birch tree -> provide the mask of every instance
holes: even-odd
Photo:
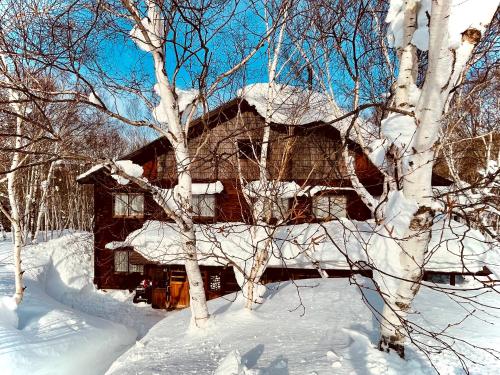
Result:
[[[354,140],[379,170],[384,179],[382,196],[376,196],[363,184],[346,147],[343,156],[352,185],[362,200],[370,209],[377,223],[375,230],[377,234],[367,248],[376,283],[385,304],[381,317],[381,336],[379,346],[381,350],[394,350],[404,357],[404,341],[410,334],[407,317],[423,277],[425,256],[430,238],[430,228],[440,209],[434,200],[431,185],[433,169],[442,143],[444,119],[469,68],[475,47],[482,39],[498,5],[498,1],[488,1],[474,7],[473,2],[433,1],[391,1],[387,10],[380,2],[363,2],[310,3],[312,17],[307,21],[312,26],[296,40],[302,51],[302,58],[313,66],[318,87],[332,99],[338,89],[351,90],[347,100],[351,110],[332,121],[332,125],[343,118],[350,118],[350,125],[342,128],[345,141]],[[383,118],[378,131],[368,123],[365,117],[359,118],[360,112],[369,108],[376,109],[373,113]],[[386,15],[387,41],[379,36],[386,27],[379,17],[382,10]],[[381,99],[383,84],[392,86],[387,99]],[[394,68],[396,80],[390,81]],[[374,51],[378,51],[374,59],[369,60]],[[335,62],[342,68],[339,72]]]
[[[243,196],[251,209],[252,225],[250,233],[255,250],[252,258],[243,262],[241,266],[235,264],[237,277],[242,285],[242,292],[246,299],[245,307],[251,310],[256,302],[260,303],[263,290],[260,280],[267,266],[273,240],[274,228],[285,221],[285,213],[278,218],[276,223],[271,224],[272,216],[280,194],[284,192],[279,180],[270,180],[268,165],[269,147],[271,140],[271,126],[273,114],[276,109],[275,97],[281,94],[281,85],[277,84],[279,73],[279,66],[287,25],[293,11],[293,1],[285,1],[283,2],[271,2],[264,7],[264,17],[266,33],[270,35],[267,42],[267,87],[265,96],[267,100],[261,139],[256,140],[255,144],[260,146],[253,149],[254,154],[258,168],[259,177],[258,181],[250,182],[245,180],[238,159],[238,167]],[[276,24],[280,24],[275,33],[271,32]],[[240,96],[245,97],[244,88]]]
[[[73,84],[66,85],[66,90],[57,90],[51,93],[53,99],[82,104],[128,126],[152,129],[156,135],[166,137],[174,151],[177,180],[174,188],[164,189],[142,177],[142,169],[128,161],[117,162],[108,158],[100,161],[120,181],[130,181],[152,194],[155,200],[178,226],[189,284],[193,322],[197,326],[204,326],[209,317],[201,273],[197,262],[196,241],[193,222],[191,165],[194,157],[188,147],[191,119],[207,109],[207,99],[258,52],[274,28],[254,34],[241,54],[226,54],[216,49],[228,41],[223,36],[237,11],[243,19],[257,9],[252,2],[203,0],[185,3],[155,0],[133,1],[126,0],[93,2],[81,0],[73,4],[45,2],[37,14],[56,24],[57,28],[41,28],[50,47],[60,52],[57,59],[43,48],[36,49],[36,60],[46,62],[52,69],[73,77]],[[107,37],[111,34],[125,45],[135,43],[134,56],[147,62],[148,67],[133,73],[111,68],[116,66],[108,47],[110,42]],[[112,102],[114,93],[132,97],[141,103],[138,117]],[[135,73],[144,78],[136,79]],[[88,93],[82,96],[82,88]]]

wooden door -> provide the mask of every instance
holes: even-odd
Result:
[[[185,271],[181,270],[172,270],[170,277],[170,301],[169,308],[181,308],[188,307],[190,303],[189,288],[189,283],[188,283]]]

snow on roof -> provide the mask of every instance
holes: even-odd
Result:
[[[76,179],[77,181],[81,180],[99,170],[103,168],[104,168],[104,164],[100,163],[98,164],[97,164],[92,167],[85,172],[77,176]]]
[[[291,182],[274,180],[267,181],[264,185],[258,180],[252,181],[246,184],[243,189],[246,195],[250,197],[273,196],[283,198],[293,198],[294,196],[298,196],[303,195],[304,191],[303,191],[302,187],[295,182]]]
[[[333,99],[324,94],[300,87],[288,85],[263,83],[254,83],[246,86],[238,91],[238,96],[246,100],[250,105],[254,107],[261,116],[265,118],[267,113],[269,92],[272,99],[270,107],[270,118],[273,123],[287,125],[303,125],[315,122],[323,122],[328,123],[345,114],[343,110],[339,108]],[[347,131],[351,124],[351,117],[332,124],[332,125],[343,134]],[[366,124],[360,124],[363,139],[370,139],[371,135],[367,128]],[[355,140],[353,131],[350,137]]]
[[[351,187],[323,186],[324,185],[302,186],[293,181],[287,181],[269,180],[263,187],[259,180],[248,182],[243,188],[246,195],[252,198],[264,196],[270,197],[289,198],[293,198],[297,196],[313,196],[321,192],[335,190],[348,191],[355,190]]]
[[[217,182],[205,183],[192,183],[192,194],[195,195],[212,194],[216,194],[221,193],[224,189],[223,185],[221,181],[215,181]]]
[[[312,261],[317,262],[325,269],[348,269],[353,262],[361,268],[363,263],[373,264],[371,259],[376,257],[380,249],[367,245],[377,242],[372,240],[374,236],[381,237],[374,231],[375,223],[342,219],[337,221],[281,226],[276,229],[268,267],[315,268]],[[500,269],[500,257],[497,250],[491,250],[481,233],[457,222],[445,220],[441,217],[432,228],[433,233],[425,265],[426,270],[446,272],[478,272],[486,265],[495,273],[494,269]],[[212,266],[251,261],[254,249],[250,234],[250,225],[242,223],[195,224],[199,261],[201,265]],[[164,264],[183,264],[185,257],[181,248],[179,232],[175,224],[156,221],[147,221],[142,228],[130,233],[121,246],[131,246],[148,260]],[[109,248],[117,248],[120,244],[114,242],[105,246]],[[256,230],[265,231],[262,226]],[[256,238],[263,238],[257,234]]]

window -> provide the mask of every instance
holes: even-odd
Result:
[[[332,196],[324,195],[313,197],[313,213],[316,218],[324,219],[331,218],[339,218],[347,216],[346,207],[347,200],[345,196],[340,195]]]
[[[271,202],[272,206],[271,211],[271,217],[278,219],[283,219],[287,217],[289,209],[289,199],[287,198],[274,198]]]
[[[157,156],[157,178],[161,179],[162,178],[166,175],[167,169],[167,163],[166,154],[162,154],[162,155]]]
[[[124,251],[116,250],[114,253],[114,268],[116,273],[121,272],[128,272],[128,251]]]
[[[143,274],[144,270],[144,265],[130,264],[129,259],[129,251],[125,250],[114,250],[114,267],[115,273],[139,273]]]
[[[215,195],[193,195],[193,212],[194,216],[205,217],[215,217]]]
[[[114,195],[114,208],[113,217],[132,217],[139,218],[143,217],[144,211],[144,194],[138,194],[118,193]]]
[[[261,143],[257,141],[253,141],[250,139],[237,139],[238,155],[239,159],[244,159],[259,160],[261,153]]]
[[[209,290],[212,291],[220,291],[221,289],[221,276],[218,274],[214,275],[210,275],[209,278]]]

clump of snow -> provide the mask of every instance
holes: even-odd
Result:
[[[0,296],[0,325],[7,325],[17,329],[18,325],[18,318],[16,310],[17,310],[17,305],[14,298],[10,296]]]
[[[189,113],[194,102],[198,98],[199,94],[199,90],[193,88],[185,90],[175,86],[175,93],[177,97],[177,102],[179,113]],[[165,109],[165,103],[161,100],[157,107],[154,108],[152,113],[155,120],[161,123],[168,123],[168,118],[167,113]],[[157,82],[153,88],[156,94],[161,97],[159,84]]]
[[[313,196],[325,191],[352,191],[355,189],[351,187],[332,186],[316,185],[312,186],[308,186],[303,189],[303,193],[309,195],[309,196]]]
[[[474,29],[484,33],[486,27],[489,23],[499,4],[499,0],[482,0],[479,6],[477,1],[469,0],[451,0],[451,6],[448,24],[448,45],[450,49],[457,49],[461,46],[464,32],[469,29]],[[386,22],[389,23],[387,36],[390,47],[398,48],[403,47],[404,31],[404,15],[405,5],[409,7],[417,6],[417,26],[412,37],[411,43],[421,50],[426,52],[429,48],[429,20],[431,15],[432,5],[432,0],[426,0],[413,1],[405,3],[401,0],[392,0],[386,18]],[[435,30],[438,32],[446,32],[446,30]]]
[[[142,27],[146,30],[146,35],[149,37],[150,43],[148,41],[140,27],[135,24],[129,34],[138,47],[142,50],[146,52],[150,52],[160,47],[161,47],[161,38],[159,34],[155,31],[152,23],[148,17],[144,17],[141,21]]]
[[[194,101],[199,95],[199,90],[193,88],[186,90],[181,89],[177,87],[176,87],[175,91],[177,95],[177,102],[179,110],[180,113],[184,112],[187,110],[189,111],[190,107]]]
[[[143,175],[143,168],[139,165],[134,163],[130,160],[120,160],[114,162],[119,169],[126,174],[132,177],[139,178]],[[120,184],[122,185],[126,185],[130,182],[127,178],[123,177],[115,173],[110,175]]]
[[[416,201],[411,199],[406,198],[402,191],[393,191],[388,194],[388,200],[385,207],[385,219],[384,228],[391,228],[388,230],[398,238],[402,238],[408,229],[411,221],[414,215],[418,209],[418,205]]]
[[[278,84],[271,84],[271,92],[269,96],[269,83],[254,83],[246,86],[238,91],[238,96],[246,100],[250,105],[254,107],[261,116],[265,118],[267,117],[268,102],[270,102],[270,112],[269,114],[271,122],[278,124],[291,125],[304,125],[316,122],[323,122],[327,123],[345,114],[343,110],[339,108],[334,99],[324,94],[306,89],[302,87]],[[351,125],[351,119],[348,118],[332,124],[344,136]],[[367,123],[358,120],[358,125],[361,135],[365,139],[371,139],[373,131],[369,128]],[[351,139],[356,140],[355,134],[352,130],[349,135]]]
[[[228,353],[226,357],[221,360],[219,365],[215,371],[214,371],[213,375],[257,375],[258,373],[252,370],[248,370],[248,369],[243,362],[240,352],[236,349]]]
[[[479,31],[483,34],[487,25],[491,22],[491,19],[499,4],[499,0],[481,0],[480,5],[477,1],[465,0],[453,0],[448,28],[449,36],[449,48],[456,49],[462,44],[462,34],[469,29],[475,29]]]
[[[399,48],[403,46],[403,39],[404,7],[403,9],[404,4],[403,0],[391,0],[386,18],[386,22],[389,23],[387,37],[389,46],[395,48]]]
[[[94,104],[98,106],[102,107],[103,105],[100,99],[92,92],[89,95],[88,99],[90,103]]]
[[[393,113],[381,122],[381,133],[382,137],[388,140],[390,144],[393,144],[402,151],[406,149],[411,143],[417,129],[415,119],[409,116],[397,113]]]
[[[77,181],[81,180],[99,170],[103,168],[104,168],[104,164],[100,163],[93,166],[89,169],[83,173],[77,176],[76,179]]]
[[[221,181],[215,181],[217,182],[205,183],[192,183],[192,194],[194,195],[198,195],[209,194],[207,195],[221,193],[224,189],[224,187]]]
[[[385,139],[380,139],[380,138],[372,141],[368,147],[368,156],[371,162],[376,166],[382,169],[386,168],[385,167],[386,161],[386,157],[388,150],[388,141]]]

